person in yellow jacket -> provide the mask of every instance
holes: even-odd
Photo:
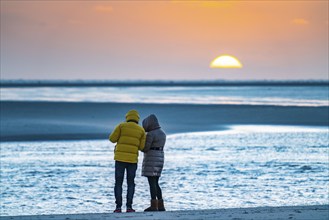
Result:
[[[115,168],[115,185],[114,190],[116,202],[116,208],[113,212],[121,212],[122,200],[122,184],[123,184],[125,169],[127,172],[127,191],[126,212],[134,212],[136,211],[132,208],[135,185],[134,181],[136,174],[138,158],[139,151],[142,151],[144,148],[146,137],[144,129],[138,123],[140,118],[139,113],[135,110],[130,110],[126,115],[126,122],[123,122],[116,126],[112,133],[110,134],[109,139],[112,143],[116,143],[114,152]]]

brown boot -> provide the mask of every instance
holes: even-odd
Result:
[[[158,202],[158,211],[166,211],[164,205],[163,199],[159,199]]]
[[[158,202],[155,198],[154,201],[152,198],[151,202],[151,206],[144,210],[144,212],[151,211],[158,211]]]

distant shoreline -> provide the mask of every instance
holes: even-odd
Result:
[[[48,102],[30,102],[8,101],[0,101],[1,110],[0,119],[0,141],[23,141],[46,140],[66,140],[107,139],[110,132],[117,124],[125,120],[124,118],[127,111],[131,109],[137,109],[142,119],[153,112],[157,115],[164,130],[169,134],[202,131],[226,130],[229,125],[288,125],[311,126],[328,126],[329,121],[329,107],[266,106],[230,105],[207,105],[185,104],[147,104],[125,103],[98,103]]]
[[[0,88],[4,88],[39,87],[130,87],[164,86],[191,86],[189,87],[198,86],[329,86],[329,81],[325,80],[300,80],[282,81],[278,80],[268,81],[267,80],[261,81],[221,81],[217,80],[211,81],[179,81],[181,80],[173,81],[169,80],[149,81],[114,81],[80,80],[67,80],[69,81],[61,80],[0,80]]]

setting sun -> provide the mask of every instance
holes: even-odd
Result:
[[[236,58],[230,55],[223,55],[219,56],[212,61],[210,65],[211,68],[242,68],[242,65],[240,61]]]

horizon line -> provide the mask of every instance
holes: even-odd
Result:
[[[23,87],[86,87],[99,86],[103,87],[110,86],[114,87],[127,86],[141,87],[144,86],[329,86],[329,80],[27,80],[23,79],[15,80],[5,80],[0,80],[0,88]]]

